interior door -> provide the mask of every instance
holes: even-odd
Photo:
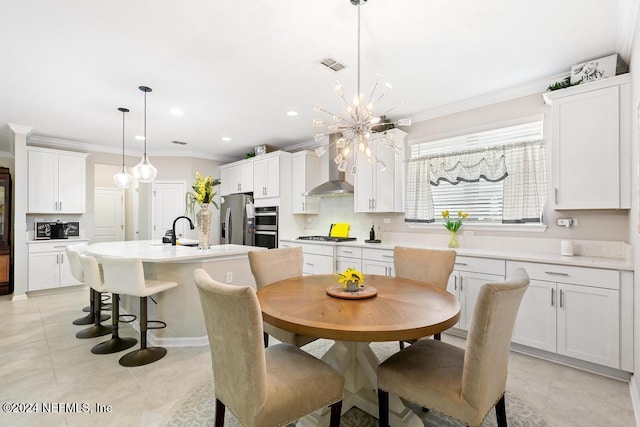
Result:
[[[120,189],[108,188],[95,188],[94,197],[94,205],[95,209],[94,220],[95,224],[94,237],[91,239],[91,243],[111,241],[124,241],[125,230],[124,223],[124,191]]]
[[[185,200],[186,184],[184,181],[160,182],[157,181],[153,183],[152,190],[152,240],[160,239],[164,236],[166,231],[172,229],[173,221],[179,216],[184,215],[185,211]],[[177,238],[185,236],[187,223],[187,220],[180,220],[176,225],[176,234]]]

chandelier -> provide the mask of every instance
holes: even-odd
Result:
[[[340,172],[346,172],[349,160],[353,158],[351,170],[352,175],[357,174],[357,156],[364,155],[369,164],[374,165],[381,171],[386,170],[386,164],[376,156],[376,151],[381,146],[399,153],[402,149],[394,144],[393,135],[382,132],[376,132],[376,127],[382,127],[392,124],[400,126],[411,126],[410,118],[400,119],[396,122],[383,122],[383,118],[388,114],[402,107],[402,104],[390,108],[379,114],[374,112],[392,86],[387,82],[382,85],[383,78],[382,74],[377,74],[375,83],[371,92],[368,97],[360,91],[360,6],[368,0],[349,0],[353,5],[357,6],[357,91],[350,103],[345,97],[342,85],[337,80],[334,90],[346,108],[346,113],[340,114],[331,112],[315,102],[311,111],[327,114],[330,118],[328,120],[317,118],[312,119],[312,126],[318,128],[326,128],[326,132],[316,133],[313,138],[317,142],[321,142],[326,139],[328,133],[340,133],[341,135],[335,142],[339,152],[333,160]],[[318,157],[324,155],[328,144],[320,146],[314,150]]]

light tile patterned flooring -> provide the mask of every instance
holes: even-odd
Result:
[[[0,402],[43,403],[88,403],[92,413],[44,413],[10,414],[0,411],[0,426],[158,426],[194,385],[211,376],[209,347],[185,348],[169,348],[167,356],[156,363],[136,368],[122,368],[117,361],[124,352],[111,355],[95,355],[89,352],[92,346],[103,341],[105,337],[80,340],[74,334],[84,327],[72,325],[73,320],[85,314],[80,311],[88,299],[88,290],[83,290],[36,296],[23,301],[12,302],[10,297],[0,297]],[[635,421],[627,383],[512,352],[509,369],[508,388],[530,404],[553,426],[634,426]],[[138,336],[130,326],[121,323],[121,336]],[[110,413],[96,413],[96,404],[112,406]],[[461,339],[443,334],[443,340],[464,346]]]

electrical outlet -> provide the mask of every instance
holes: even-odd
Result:
[[[576,221],[572,218],[557,218],[557,222],[556,220],[558,226],[563,226],[569,228],[569,227],[577,225]]]
[[[389,224],[391,221],[391,219],[389,218],[384,218],[383,221],[384,224]]]
[[[227,272],[226,275],[226,283],[232,283],[233,279],[233,273],[231,272]]]

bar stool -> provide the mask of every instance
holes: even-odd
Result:
[[[65,249],[69,263],[71,272],[73,277],[80,282],[85,283],[82,265],[81,266],[79,255],[86,253],[87,243],[83,242],[72,245],[67,245]],[[96,299],[95,292],[90,287],[90,303],[89,307],[86,307],[82,310],[90,313],[83,317],[77,319],[72,322],[75,325],[87,325],[95,323],[94,314],[94,303]],[[101,321],[108,320],[110,316],[106,314],[101,314]]]
[[[111,325],[112,336],[110,340],[103,342],[92,347],[91,352],[95,354],[109,354],[125,350],[134,346],[138,341],[134,338],[120,338],[118,331],[120,318],[119,309],[119,295],[114,293],[112,299],[112,327]],[[94,257],[86,255],[80,255],[79,258],[83,268],[84,274],[89,283],[96,283],[101,282],[100,269],[97,261]],[[103,284],[103,289],[108,290],[109,289],[105,280]]]
[[[147,329],[160,329],[166,327],[166,323],[156,320],[148,321],[147,316],[147,297],[160,292],[176,287],[176,282],[152,280],[146,280],[144,276],[143,264],[140,258],[121,258],[103,257],[101,260],[106,284],[108,283],[108,290],[114,294],[137,296],[140,300],[140,349],[128,353],[119,359],[120,365],[128,367],[142,366],[157,361],[166,355],[167,351],[164,347],[147,347]],[[162,326],[152,327],[148,326],[149,322],[158,323]]]
[[[91,287],[91,291],[94,295],[93,304],[93,309],[94,325],[81,331],[76,334],[76,337],[81,339],[92,338],[107,335],[112,333],[112,329],[111,326],[105,326],[101,324],[102,319],[101,314],[101,294],[104,290],[103,282],[99,271],[93,271],[89,265],[82,261],[86,255],[78,254],[78,259],[82,268],[85,281]]]

